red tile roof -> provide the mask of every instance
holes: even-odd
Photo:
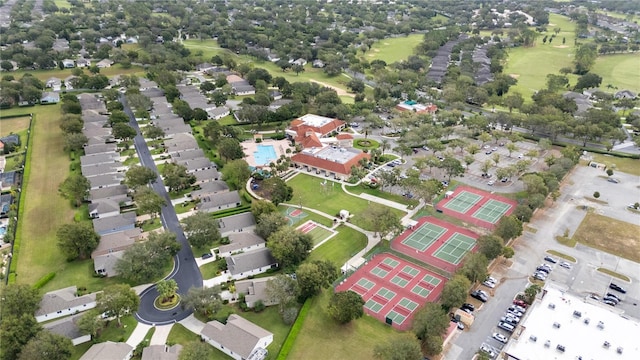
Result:
[[[355,138],[350,134],[340,133],[342,134],[339,134],[335,137],[339,140],[351,140]]]
[[[291,162],[306,165],[338,174],[349,175],[352,166],[359,166],[359,160],[365,158],[369,159],[370,158],[369,154],[362,152],[343,164],[338,163],[328,160],[318,158],[308,154],[299,153],[294,155],[291,159]]]
[[[299,133],[299,127],[309,128],[316,132],[321,134],[322,137],[326,136],[331,133],[338,130],[340,127],[346,124],[343,120],[334,119],[331,121],[320,127],[316,127],[307,125],[299,118],[292,121],[290,125],[290,129]]]

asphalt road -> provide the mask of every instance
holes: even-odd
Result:
[[[177,241],[181,243],[181,249],[174,259],[174,269],[166,279],[173,279],[178,283],[178,294],[184,294],[192,287],[202,287],[202,276],[196,263],[191,249],[187,241],[161,177],[158,175],[157,179],[151,186],[155,192],[164,198],[167,204],[162,208],[160,216],[165,230],[176,234]],[[156,308],[153,304],[158,294],[155,286],[151,286],[142,292],[140,296],[140,305],[135,317],[140,322],[153,325],[160,325],[179,321],[189,316],[193,311],[183,309],[179,306],[171,310],[162,311]],[[120,99],[124,107],[124,111],[130,118],[130,126],[136,129],[137,135],[134,139],[134,143],[141,165],[153,169],[157,174],[158,170],[152,158],[148,147],[142,135],[139,126],[123,94]]]

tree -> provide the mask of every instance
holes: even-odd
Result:
[[[84,126],[84,122],[80,116],[75,114],[66,114],[61,118],[61,122],[60,127],[63,132],[67,133],[81,133]]]
[[[154,140],[164,138],[166,134],[165,133],[160,127],[153,125],[149,125],[144,128],[143,132],[145,137],[149,138]]]
[[[180,191],[186,189],[192,185],[196,180],[195,175],[191,174],[187,172],[187,168],[183,165],[172,163],[168,163],[162,168],[161,173],[164,179],[164,184],[169,187],[169,191]]]
[[[64,150],[69,151],[79,151],[83,149],[85,145],[88,141],[88,138],[84,134],[80,133],[69,133],[65,135],[65,143]]]
[[[453,157],[445,156],[444,160],[441,162],[440,167],[445,171],[448,176],[448,180],[450,181],[452,177],[456,177],[462,175],[465,171],[460,161]]]
[[[353,92],[358,93],[364,92],[365,86],[365,85],[363,81],[359,79],[353,78],[347,83],[347,87]]]
[[[220,107],[227,103],[228,98],[227,94],[222,91],[217,90],[219,91],[214,91],[212,95],[212,100],[216,107]]]
[[[388,207],[376,204],[373,204],[367,208],[362,215],[366,222],[370,224],[371,229],[375,232],[377,237],[383,238],[393,232],[401,231],[402,227],[400,219],[396,213],[394,213],[392,209]]]
[[[36,320],[33,313],[29,314],[25,313],[20,315],[11,316],[4,318],[0,324],[0,342],[2,345],[2,360],[13,360],[17,359],[19,354],[27,343],[41,331],[41,327]]]
[[[206,317],[208,317],[218,312],[222,307],[222,300],[220,296],[221,290],[219,286],[214,286],[212,287],[203,287],[197,288],[193,287],[189,289],[187,293],[183,295],[181,303],[183,308],[190,309],[197,312]]]
[[[540,286],[536,284],[532,284],[524,290],[525,294],[526,301],[528,304],[532,304],[536,297],[538,293],[542,290]]]
[[[271,249],[272,254],[282,268],[292,268],[299,264],[308,257],[313,245],[313,241],[310,235],[304,234],[289,226],[285,226],[270,235],[267,242],[267,246]]]
[[[512,258],[515,254],[514,248],[510,247],[507,246],[502,249],[501,256],[505,258],[505,259],[509,259]]]
[[[136,165],[131,165],[125,174],[124,182],[130,189],[134,189],[140,186],[145,186],[150,183],[154,183],[157,179],[157,175],[155,171],[150,168],[142,166]]]
[[[580,76],[574,88],[576,91],[580,91],[584,89],[598,87],[602,82],[602,77],[594,73],[587,73],[587,74]]]
[[[415,314],[412,327],[413,332],[420,341],[422,349],[427,355],[434,355],[440,353],[442,349],[442,336],[448,327],[450,322],[450,321],[442,307],[437,303],[427,302],[424,307]]]
[[[81,205],[83,200],[87,197],[90,189],[90,183],[85,177],[80,174],[72,174],[64,180],[60,186],[59,190],[62,195],[69,200],[73,201],[75,206],[77,207]]]
[[[211,245],[220,239],[219,221],[208,214],[203,212],[197,212],[195,214],[185,218],[182,221],[185,234],[186,235],[190,245],[199,248]]]
[[[275,176],[273,176],[263,181],[262,186],[265,197],[269,198],[273,204],[277,206],[279,204],[291,200],[293,196],[293,191],[292,187],[288,186],[282,178]]]
[[[330,299],[327,311],[332,318],[341,324],[349,323],[351,320],[359,318],[364,315],[363,306],[365,303],[361,296],[351,290],[347,291],[334,293]]]
[[[156,284],[156,288],[163,302],[167,302],[175,297],[178,290],[178,286],[177,282],[173,279],[165,280],[163,279]]]
[[[66,360],[70,358],[74,350],[73,344],[69,338],[47,331],[40,331],[36,336],[29,341],[20,353],[19,360],[43,359],[52,360]]]
[[[37,289],[34,288],[26,284],[20,284],[12,283],[8,285],[0,288],[0,317],[3,319],[10,317],[19,317],[24,314],[33,315],[38,308],[42,298]]]
[[[597,49],[595,44],[583,44],[578,47],[575,53],[574,58],[575,72],[580,75],[588,73],[591,68],[595,63],[597,55]]]
[[[289,220],[279,212],[275,211],[276,212],[265,213],[261,214],[257,217],[256,234],[265,239],[267,239],[275,232],[284,226],[289,224]]]
[[[499,222],[494,232],[495,235],[500,237],[508,241],[521,235],[523,230],[522,224],[520,220],[514,215],[510,215],[502,218]]]
[[[567,77],[563,75],[547,74],[547,89],[553,92],[564,89],[568,86],[569,82],[568,78]]]
[[[68,261],[78,258],[84,259],[88,258],[93,250],[97,247],[100,237],[93,229],[91,223],[84,222],[78,223],[72,223],[64,224],[57,230],[56,235],[58,241],[57,245],[65,256]]]
[[[338,270],[332,262],[327,260],[323,261],[319,260],[315,260],[315,261],[302,263],[296,271],[296,277],[298,282],[300,298],[305,299],[319,294],[322,289],[328,287],[338,277]]]
[[[276,212],[277,208],[272,202],[263,200],[254,200],[251,204],[251,212],[254,217],[254,218],[258,219],[262,214],[266,214]]]
[[[485,279],[487,275],[488,260],[484,254],[478,253],[469,253],[466,257],[466,259],[462,268],[462,273],[473,283],[480,281]]]
[[[164,198],[158,194],[151,188],[147,186],[139,186],[135,189],[134,196],[134,200],[137,206],[138,212],[141,214],[149,214],[152,220],[162,211],[162,207],[166,205],[166,202]]]
[[[105,326],[105,322],[98,312],[98,311],[94,309],[84,313],[78,321],[77,325],[81,333],[91,335],[92,339],[93,338],[97,337],[100,332]]]
[[[125,124],[129,122],[129,118],[123,111],[119,110],[113,110],[109,116],[109,124],[112,126],[116,124],[117,123],[125,123]]]
[[[299,64],[294,64],[292,67],[292,69],[296,74],[298,76],[300,72],[304,72],[305,70],[304,66]]]
[[[495,235],[482,235],[477,240],[479,247],[478,252],[485,255],[488,260],[492,260],[501,254],[503,248],[504,242],[503,238],[499,236]]]
[[[526,191],[530,194],[541,194],[546,196],[548,192],[548,189],[544,182],[543,178],[536,174],[529,174],[522,177],[522,180],[525,186]]]
[[[151,232],[146,241],[136,243],[124,252],[123,257],[116,262],[115,270],[124,280],[137,284],[151,281],[161,275],[164,267],[171,258],[176,255],[180,248],[180,243],[176,241],[176,234],[169,232],[165,232],[161,233]]]
[[[399,336],[389,340],[384,343],[379,343],[374,347],[373,354],[374,358],[378,360],[421,360],[423,357],[420,346],[420,345],[413,336]]]
[[[511,157],[511,154],[516,151],[518,150],[518,148],[515,144],[510,142],[506,144],[506,147],[509,153],[509,157]]]
[[[226,164],[223,169],[224,180],[230,187],[234,189],[238,189],[242,188],[247,181],[251,175],[247,162],[241,159],[237,159]]]
[[[456,274],[453,278],[446,283],[444,287],[442,292],[440,301],[443,307],[449,309],[456,307],[458,307],[464,303],[467,297],[467,294],[471,284],[468,278],[461,274]]]
[[[240,144],[237,139],[231,138],[224,138],[219,142],[217,147],[220,155],[223,159],[228,160],[242,159],[244,156],[244,152]]]
[[[204,342],[196,341],[192,341],[186,343],[183,347],[178,357],[179,360],[193,360],[208,359],[212,357],[213,353],[213,348],[208,344]]]
[[[596,200],[597,199],[601,196],[599,192],[597,191],[596,190],[593,194],[593,196]]]
[[[117,123],[113,125],[112,130],[112,134],[115,138],[123,140],[128,140],[136,136],[136,130],[132,128],[132,127],[124,123]]]
[[[278,274],[267,282],[265,290],[266,296],[269,302],[278,304],[279,308],[279,312],[282,316],[287,308],[295,305],[299,293],[298,282],[290,276],[282,274]]]

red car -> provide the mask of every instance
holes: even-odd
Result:
[[[526,308],[528,305],[527,303],[521,300],[517,300],[517,299],[513,301],[513,304],[519,306],[524,307],[522,308]]]

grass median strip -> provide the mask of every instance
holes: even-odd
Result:
[[[631,282],[630,278],[622,274],[621,274],[609,269],[600,267],[601,268],[597,268],[598,271],[611,276],[627,282]]]

